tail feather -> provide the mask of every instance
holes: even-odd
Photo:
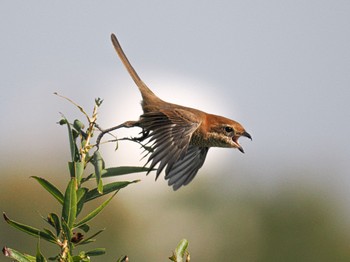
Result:
[[[119,57],[126,68],[128,72],[138,87],[140,91],[143,98],[143,106],[147,105],[149,100],[160,100],[147,86],[141,79],[138,75],[135,70],[130,63],[123,50],[117,38],[114,34],[111,34],[111,39],[114,47]]]

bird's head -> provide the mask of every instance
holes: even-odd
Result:
[[[238,140],[242,135],[252,140],[251,135],[247,132],[245,130],[242,125],[235,121],[227,118],[211,114],[207,116],[206,126],[207,132],[207,138],[210,144],[215,147],[220,147],[237,148],[240,152],[244,153],[243,147],[239,144]]]

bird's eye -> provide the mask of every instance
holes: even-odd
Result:
[[[226,126],[225,128],[225,132],[229,133],[233,132],[233,128],[229,126]]]

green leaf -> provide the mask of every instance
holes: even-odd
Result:
[[[72,258],[72,262],[90,262],[90,259],[84,255],[82,251],[79,256],[73,256]]]
[[[87,176],[82,178],[81,180],[81,184],[87,181],[88,181],[96,175],[93,173]],[[103,169],[102,173],[104,171]]]
[[[179,243],[175,250],[175,251],[171,257],[169,257],[170,260],[178,262],[182,262],[185,260],[183,260],[185,253],[187,253],[186,257],[187,255],[186,262],[189,257],[189,255],[186,249],[187,249],[188,245],[188,241],[186,239],[182,239]]]
[[[7,257],[14,259],[19,262],[36,262],[36,258],[33,256],[29,256],[31,255],[24,254],[16,250],[9,248],[5,246],[2,251],[3,251],[3,254]]]
[[[89,256],[97,256],[102,255],[106,253],[106,249],[104,248],[96,248],[96,249],[86,252],[86,255]]]
[[[49,192],[52,196],[58,200],[60,204],[63,204],[64,200],[64,196],[63,195],[60,191],[59,189],[58,189],[52,184],[48,181],[40,177],[34,176],[31,177],[38,181],[40,185]]]
[[[130,184],[139,182],[141,180],[135,180],[133,181],[125,181],[113,182],[109,184],[103,186],[103,194],[100,194],[96,188],[89,191],[86,196],[85,202],[87,202],[102,196],[109,193],[119,190],[129,185]]]
[[[150,170],[152,169],[145,167],[125,166],[121,166],[119,167],[115,167],[103,169],[101,172],[101,176],[102,178],[113,177],[118,176],[131,174],[133,173],[146,172],[154,170],[155,169]],[[96,177],[95,173],[94,173],[92,174],[91,174],[85,178],[82,178],[82,183],[87,181],[92,178]]]
[[[95,151],[93,157],[93,163],[95,170],[95,174],[97,185],[98,192],[101,194],[103,193],[103,187],[102,178],[101,180],[102,175],[101,173],[104,168],[104,161],[99,151]]]
[[[80,162],[82,161],[77,161],[75,162],[68,162],[68,165],[71,177],[76,177],[79,184],[83,174],[84,168],[84,163]]]
[[[38,241],[37,245],[36,260],[38,262],[45,262],[47,261],[45,257],[41,254],[40,247],[40,242]]]
[[[58,215],[54,213],[49,213],[47,219],[48,223],[54,227],[56,231],[56,235],[59,236],[61,229],[60,219],[59,219]]]
[[[77,202],[81,201],[84,197],[88,190],[88,188],[86,188],[82,187],[83,188],[79,188],[77,191]]]
[[[69,140],[71,156],[71,157],[73,163],[76,159],[77,161],[76,156],[76,151],[77,147],[75,143],[74,137],[73,136],[73,132],[70,124],[66,118],[65,118],[63,114],[62,116],[64,120],[65,120],[67,124]]]
[[[93,156],[89,155],[88,151],[86,154],[85,162],[88,163],[89,163],[93,160]]]
[[[58,255],[57,255],[53,257],[49,257],[48,260],[53,261],[59,261],[60,256]]]
[[[68,185],[65,193],[63,206],[62,213],[62,217],[65,222],[66,222],[69,229],[72,229],[74,223],[76,218],[77,210],[77,194],[76,192],[77,182],[76,178],[71,178],[71,180]]]
[[[175,248],[175,252],[177,256],[177,257],[181,257],[181,259],[184,255],[188,246],[188,241],[186,239],[182,239],[179,243],[176,249]]]
[[[60,125],[64,125],[68,123],[66,119],[62,119],[57,123]]]
[[[81,245],[90,243],[95,241],[95,239],[92,239],[104,231],[106,229],[101,229],[103,230],[100,230],[91,236],[87,238],[76,244],[77,245]]]
[[[68,162],[68,166],[70,174],[71,179],[73,177],[77,177],[75,175],[75,171],[74,162]]]
[[[79,188],[77,191],[77,215],[75,216],[78,216],[83,208],[83,206],[85,202],[85,200],[88,190],[87,188]]]
[[[78,183],[79,185],[84,171],[84,163],[83,163],[80,161],[76,162],[75,163],[75,173],[78,180]]]
[[[44,228],[43,231],[49,235],[52,237],[50,238],[56,239],[57,237],[56,236],[51,230],[47,229]]]
[[[50,234],[48,234],[48,233],[27,225],[20,223],[19,223],[8,218],[6,214],[4,213],[3,212],[3,216],[6,222],[13,227],[30,235],[35,237],[39,237],[43,239],[52,243],[57,243],[56,237],[54,237]]]
[[[83,128],[84,130],[84,125],[80,120],[76,119],[75,121],[74,119],[73,126],[79,133]]]
[[[116,194],[117,193],[116,191],[113,195],[98,207],[86,216],[74,226],[77,227],[78,227],[89,222],[90,221],[100,213],[108,204]]]
[[[130,174],[133,173],[146,172],[150,171],[150,168],[144,167],[125,166],[120,166],[122,167],[118,167],[108,168],[102,171],[102,177],[104,178]]]
[[[85,224],[81,225],[78,227],[78,228],[82,230],[86,233],[90,230],[90,229],[89,225]]]

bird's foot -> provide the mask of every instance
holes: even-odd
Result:
[[[107,129],[103,129],[99,126],[96,123],[96,126],[101,132],[98,136],[96,140],[96,146],[98,150],[102,137],[107,133],[109,133],[120,128],[124,128],[122,127],[128,128],[136,126],[138,126],[138,121],[127,121],[121,124]]]
[[[141,133],[142,135],[139,137],[132,137],[132,140],[139,142],[141,142],[148,138],[149,132],[150,131],[146,131],[143,129]]]

